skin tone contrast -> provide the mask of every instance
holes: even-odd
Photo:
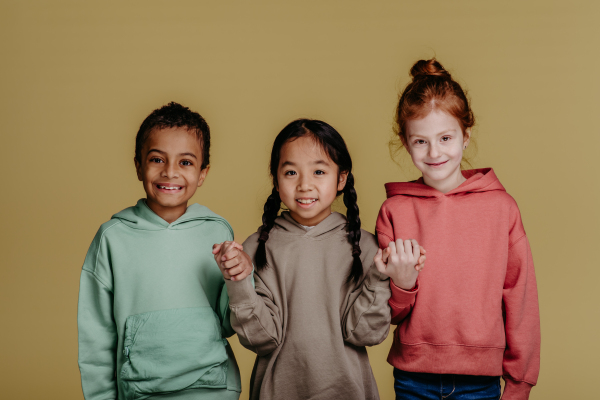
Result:
[[[460,167],[463,151],[469,143],[470,137],[470,128],[464,134],[457,119],[444,111],[435,109],[423,118],[406,121],[406,132],[407,136],[405,146],[411,156],[413,163],[422,173],[425,184],[438,190],[442,193],[446,193],[458,187],[466,180],[463,176]]]
[[[202,149],[199,141],[195,134],[190,132],[184,127],[175,127],[152,131],[142,149],[141,163],[134,159],[139,180],[143,182],[143,186],[147,196],[146,202],[149,208],[166,221],[172,223],[184,214],[187,208],[188,202],[195,192],[203,183],[209,170],[209,166],[202,170]]]

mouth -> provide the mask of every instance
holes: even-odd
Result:
[[[156,184],[155,187],[159,190],[166,193],[175,193],[183,189],[183,186],[176,185],[170,184]]]
[[[442,162],[436,163],[424,163],[427,165],[431,167],[438,167],[442,165],[443,165],[449,161],[447,160]]]
[[[315,203],[318,199],[314,198],[298,198],[294,200],[302,207],[305,208],[311,207],[310,206]]]

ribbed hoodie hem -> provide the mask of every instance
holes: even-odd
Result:
[[[410,345],[395,340],[390,352],[387,361],[394,367],[404,371],[440,374],[458,374],[465,375],[502,376],[502,363],[505,348],[467,346],[463,345],[436,345],[427,343]]]

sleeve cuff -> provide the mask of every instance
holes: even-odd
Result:
[[[503,400],[528,400],[530,392],[533,386],[533,385],[526,382],[519,381],[515,381],[507,377],[503,377],[505,382],[505,386],[504,391],[501,398]]]
[[[240,281],[234,281],[226,279],[225,282],[229,298],[229,302],[230,306],[234,305],[249,304],[253,304],[256,300],[256,293],[254,288],[253,281],[250,277],[251,275]]]
[[[412,304],[417,293],[419,288],[419,281],[417,280],[414,288],[408,291],[401,288],[395,285],[390,278],[389,284],[391,289],[392,294],[389,303],[401,308],[406,307]]]

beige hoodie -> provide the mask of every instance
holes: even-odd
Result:
[[[374,267],[373,260],[378,246],[373,234],[362,231],[360,244],[364,269],[363,279],[357,284],[346,282],[352,265],[351,245],[347,242],[346,218],[338,213],[333,213],[315,227],[307,231],[285,212],[276,221],[266,245],[268,267],[254,274],[256,286],[254,290],[249,278],[239,282],[226,280],[227,287],[230,298],[231,322],[243,345],[258,354],[252,375],[250,399],[324,399],[379,399],[376,383],[371,370],[365,346],[380,344],[387,337],[390,321],[388,301],[390,297],[389,280]],[[244,250],[253,258],[258,245],[258,233],[254,233],[244,243]]]

